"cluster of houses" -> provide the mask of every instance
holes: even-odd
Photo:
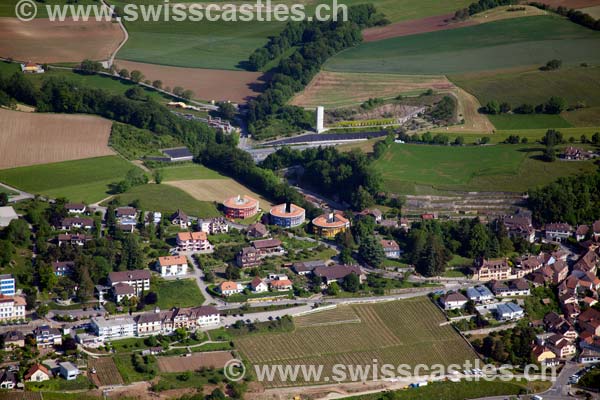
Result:
[[[251,246],[242,248],[236,257],[236,262],[238,266],[242,268],[259,266],[264,258],[275,256],[281,256],[285,254],[285,251],[280,240],[276,239],[262,239],[251,242]]]
[[[60,377],[66,380],[75,380],[81,373],[77,366],[68,361],[57,363],[51,360],[46,361],[47,366],[40,364],[35,364],[31,366],[23,376],[24,382],[43,382],[51,379]],[[0,389],[10,390],[13,389],[20,389],[24,387],[23,383],[18,381],[18,368],[15,366],[10,366],[5,369],[0,371]]]
[[[246,284],[230,281],[225,281],[218,285],[217,290],[221,295],[226,297],[241,293],[248,289],[253,294],[266,293],[270,289],[275,292],[282,292],[291,290],[293,286],[293,282],[285,274],[270,274],[266,280],[259,277],[253,278],[251,282]]]
[[[571,146],[569,146],[561,153],[560,158],[564,160],[575,161],[589,160],[598,156],[597,154],[592,151],[579,148]]]

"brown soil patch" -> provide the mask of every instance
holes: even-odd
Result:
[[[162,357],[158,357],[157,360],[160,371],[165,372],[178,372],[193,371],[202,368],[213,368],[220,369],[224,367],[226,363],[234,358],[230,352],[226,351],[215,352],[195,353],[188,357],[178,356]]]
[[[262,210],[268,211],[273,204],[263,197],[253,192],[249,189],[232,179],[200,179],[196,180],[172,181],[162,183],[176,187],[186,192],[196,199],[202,201],[213,201],[220,203],[229,197],[246,194],[259,200],[259,205]]]
[[[382,40],[395,37],[405,36],[435,31],[459,28],[476,24],[477,22],[470,20],[458,22],[448,22],[454,14],[444,14],[425,18],[394,23],[386,26],[366,29],[363,32],[363,38],[365,42],[369,42]]]
[[[600,5],[600,0],[538,0],[542,3],[553,7],[557,7],[562,6],[564,7],[577,9],[582,8],[590,7]]]
[[[172,88],[179,86],[193,91],[196,98],[204,100],[227,101],[227,100],[238,103],[243,103],[256,96],[263,90],[266,78],[263,73],[255,72],[174,67],[121,60],[116,60],[117,68],[125,68],[129,70],[140,70],[150,81],[161,80],[164,87]]]
[[[96,358],[98,359],[90,358],[87,366],[90,372],[94,367],[96,370],[96,374],[89,373],[89,376],[93,383],[98,387],[108,386],[123,385],[124,382],[112,358],[109,357]]]
[[[86,22],[69,19],[63,22],[52,22],[47,19],[38,18],[30,22],[22,22],[15,18],[0,18],[0,56],[17,60],[41,63],[72,62],[79,62],[85,59],[102,60],[107,60],[125,37],[118,24],[104,21],[90,21]]]
[[[453,131],[466,132],[491,133],[494,129],[494,127],[486,116],[478,112],[481,105],[477,99],[472,95],[465,91],[461,88],[457,87],[453,94],[458,100],[458,105],[457,109],[458,119],[464,119],[465,124],[453,127],[449,127],[448,130]]]
[[[30,113],[0,109],[0,169],[88,158],[115,154],[108,146],[112,122],[102,118],[85,115],[53,114]]]

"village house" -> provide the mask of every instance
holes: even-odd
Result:
[[[281,241],[277,239],[266,239],[262,240],[257,240],[253,242],[251,247],[245,247],[236,255],[236,262],[238,266],[242,268],[260,265],[262,261],[265,257],[278,256],[285,254]]]
[[[134,319],[136,323],[136,330],[137,336],[142,336],[157,335],[163,333],[163,320],[168,317],[173,313],[169,311],[165,313],[158,310],[154,311],[156,312],[150,313],[146,313],[139,315]]]
[[[361,270],[360,266],[352,265],[341,265],[337,264],[332,266],[322,267],[318,267],[313,270],[313,274],[321,278],[325,284],[329,285],[334,282],[341,283],[344,279],[347,276],[354,273],[358,276],[360,283],[364,282],[366,275]]]
[[[167,256],[159,257],[157,263],[157,268],[160,273],[162,277],[173,276],[182,276],[188,274],[188,262],[186,257],[182,255],[178,255],[176,256]]]
[[[532,221],[531,212],[520,208],[515,214],[504,217],[502,220],[510,238],[521,238],[532,244],[535,240],[535,230],[532,225]]]
[[[94,221],[92,218],[72,217],[68,217],[61,220],[60,229],[68,231],[72,229],[82,229],[89,230],[94,227]]]
[[[229,225],[226,219],[221,217],[216,217],[218,218],[204,219],[198,220],[197,225],[199,231],[204,232],[209,235],[220,234],[229,232]]]
[[[43,325],[34,329],[33,334],[35,338],[36,342],[37,348],[49,348],[54,346],[58,346],[62,345],[62,336],[60,330],[57,328],[53,328],[47,325]]]
[[[439,301],[443,308],[446,310],[462,309],[466,304],[468,300],[464,295],[458,292],[449,292],[444,295],[440,297]]]
[[[545,238],[550,241],[554,241],[561,242],[567,240],[572,234],[573,229],[570,224],[564,223],[549,223],[544,226]]]
[[[116,216],[118,224],[123,225],[137,225],[137,210],[133,207],[118,207],[115,211]]]
[[[588,332],[595,336],[600,336],[600,311],[590,308],[578,315],[577,320],[581,330],[584,332]]]
[[[590,273],[596,274],[597,268],[600,263],[600,255],[594,250],[588,250],[585,254],[580,257],[578,261],[574,264],[573,269],[575,271],[592,272]]]
[[[87,208],[86,204],[80,203],[65,203],[64,207],[70,215],[71,214],[82,214],[86,212]]]
[[[0,389],[12,390],[13,389],[17,386],[17,372],[19,371],[14,371],[6,369],[4,370],[0,370]]]
[[[68,361],[67,361],[59,363],[60,370],[59,368],[59,373],[64,379],[69,380],[75,380],[80,374],[81,373],[79,369],[72,363]]]
[[[51,374],[49,370],[44,366],[40,364],[34,364],[26,373],[24,376],[24,380],[30,382],[40,382],[49,380],[51,378]]]
[[[56,262],[52,262],[52,268],[55,275],[59,277],[66,276],[70,276],[73,272],[75,267],[75,263],[72,261],[54,261]]]
[[[58,245],[60,246],[64,245],[81,246],[85,245],[88,242],[93,240],[92,236],[84,234],[58,234]]]
[[[485,286],[480,285],[473,287],[467,288],[466,293],[468,299],[475,302],[480,303],[485,303],[490,302],[495,300],[494,294]]]
[[[303,276],[309,275],[313,273],[314,269],[318,267],[324,268],[327,266],[325,262],[320,260],[312,261],[297,262],[293,264],[292,268],[296,274]]]
[[[247,236],[251,238],[255,238],[257,239],[266,237],[269,233],[268,228],[263,224],[259,222],[258,222],[248,226],[247,232]]]
[[[579,225],[576,230],[574,235],[575,239],[579,242],[585,240],[587,236],[590,231],[590,227],[587,225]]]
[[[244,286],[236,282],[230,281],[225,281],[218,285],[218,291],[224,296],[230,296],[235,294],[242,293],[244,289]]]
[[[4,344],[5,348],[21,348],[25,346],[25,335],[20,331],[9,331],[3,334]]]
[[[583,149],[571,146],[567,146],[559,157],[565,160],[577,161],[586,160],[590,159],[596,156],[592,151],[588,151]]]
[[[24,298],[20,296],[7,296],[0,294],[0,321],[24,320],[26,316],[25,312],[26,302]]]
[[[514,320],[519,319],[524,317],[524,310],[520,306],[515,303],[509,302],[505,303],[499,303],[495,309],[495,313],[498,320],[503,321]]]
[[[206,232],[179,232],[176,239],[177,247],[178,251],[198,253],[199,252],[209,252],[213,251],[213,246],[208,240]]]
[[[397,242],[393,240],[381,239],[380,242],[383,248],[385,254],[387,258],[393,259],[397,259],[400,258],[401,254],[400,248]]]
[[[25,62],[27,63],[20,64],[21,70],[24,73],[41,74],[45,72],[44,68],[39,64],[31,62]]]
[[[267,292],[268,290],[268,285],[259,277],[255,277],[250,283],[250,288],[252,292],[256,293],[260,293]]]
[[[132,289],[131,294],[140,297],[144,291],[150,291],[150,284],[151,272],[148,270],[131,270],[129,271],[118,271],[109,273],[108,280],[109,285],[114,288],[128,286]],[[121,289],[123,292],[125,289]]]
[[[182,229],[187,229],[191,224],[190,218],[189,218],[187,214],[182,211],[183,210],[178,209],[175,213],[171,215],[169,219],[170,221],[173,225],[177,225]]]
[[[600,238],[600,220],[596,220],[592,225],[592,233],[594,240],[598,241]]]
[[[565,359],[575,354],[577,350],[575,345],[568,340],[560,334],[556,334],[547,339],[546,345],[558,358]]]
[[[374,209],[365,209],[358,213],[357,214],[357,215],[364,216],[369,216],[373,217],[376,223],[379,224],[382,220],[383,216],[382,211],[376,208],[372,208]]]
[[[498,280],[505,280],[510,278],[511,274],[511,268],[506,258],[490,259],[479,258],[475,260],[475,263],[472,271],[474,279],[481,281]]]
[[[282,279],[280,280],[273,280],[270,282],[270,286],[273,291],[288,291],[292,289],[293,283],[288,279]]]
[[[534,360],[542,365],[546,365],[550,362],[556,359],[556,355],[550,349],[545,346],[541,345],[535,345],[532,350],[532,356],[533,360]]]
[[[261,264],[262,257],[260,255],[259,251],[253,247],[243,247],[240,251],[236,256],[236,263],[239,267],[243,268],[256,266]]]

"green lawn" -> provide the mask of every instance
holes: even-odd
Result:
[[[223,179],[227,177],[200,164],[194,163],[184,163],[162,168],[163,178],[164,181],[192,180],[199,179]]]
[[[166,215],[170,215],[180,209],[189,215],[205,218],[206,217],[212,217],[220,215],[214,203],[210,202],[197,200],[182,190],[171,186],[160,184],[148,184],[137,186],[124,193],[118,195],[122,203],[129,204],[135,200],[139,200],[142,208],[145,210],[159,211]]]
[[[396,193],[415,193],[419,185],[442,190],[496,191],[523,192],[534,186],[550,183],[560,176],[572,175],[580,173],[590,173],[596,169],[592,162],[565,163],[560,161],[549,163],[537,159],[541,154],[542,148],[538,145],[515,145],[469,146],[457,147],[402,144],[404,145],[393,145],[373,166],[383,174],[385,188]]]
[[[457,29],[396,38],[362,44],[342,52],[332,58],[326,63],[325,69],[335,71],[396,73],[409,74],[456,74],[486,70],[493,70],[526,66],[542,66],[550,59],[561,58],[566,65],[577,65],[583,62],[594,63],[600,61],[600,33],[581,26],[556,16],[537,16],[498,21]]]
[[[497,130],[517,130],[530,129],[553,128],[568,128],[573,126],[570,123],[559,115],[537,114],[524,115],[520,114],[503,114],[499,115],[488,115],[488,117]]]
[[[55,379],[51,379],[47,381],[41,382],[29,382],[26,384],[26,388],[33,391],[43,391],[45,390],[56,391],[77,390],[88,389],[92,387],[91,383],[87,377],[81,375],[77,377],[77,379],[68,381],[60,377]]]
[[[70,161],[9,169],[0,171],[0,181],[28,192],[48,196],[52,198],[65,197],[72,201],[82,201],[88,203],[93,203],[109,196],[110,184],[122,180],[128,171],[137,167],[117,156],[107,156],[80,160]]]
[[[204,302],[204,298],[194,279],[180,279],[171,281],[163,280],[158,280],[155,284],[153,281],[153,286],[151,290],[158,294],[158,302],[150,308],[158,307],[162,310],[167,310],[173,307],[189,307],[200,306]]]

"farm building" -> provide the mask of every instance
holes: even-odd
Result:
[[[23,73],[32,73],[37,74],[44,73],[45,71],[41,65],[35,63],[29,62],[25,63],[20,65],[20,66]]]
[[[227,218],[242,219],[248,218],[253,216],[257,214],[259,210],[259,201],[249,196],[245,195],[239,195],[234,197],[229,198],[224,201],[223,204]]]
[[[294,204],[290,203],[285,203],[273,207],[270,211],[270,217],[272,225],[277,225],[286,228],[291,228],[296,227],[304,223],[305,217],[305,209]]]
[[[333,212],[328,214],[324,214],[317,217],[312,220],[313,228],[314,233],[322,237],[329,238],[335,237],[338,233],[343,232],[350,227],[350,221],[344,217],[342,212]]]
[[[186,147],[177,147],[179,148],[164,149],[160,151],[167,156],[169,162],[176,162],[193,161],[193,155],[190,150]]]

